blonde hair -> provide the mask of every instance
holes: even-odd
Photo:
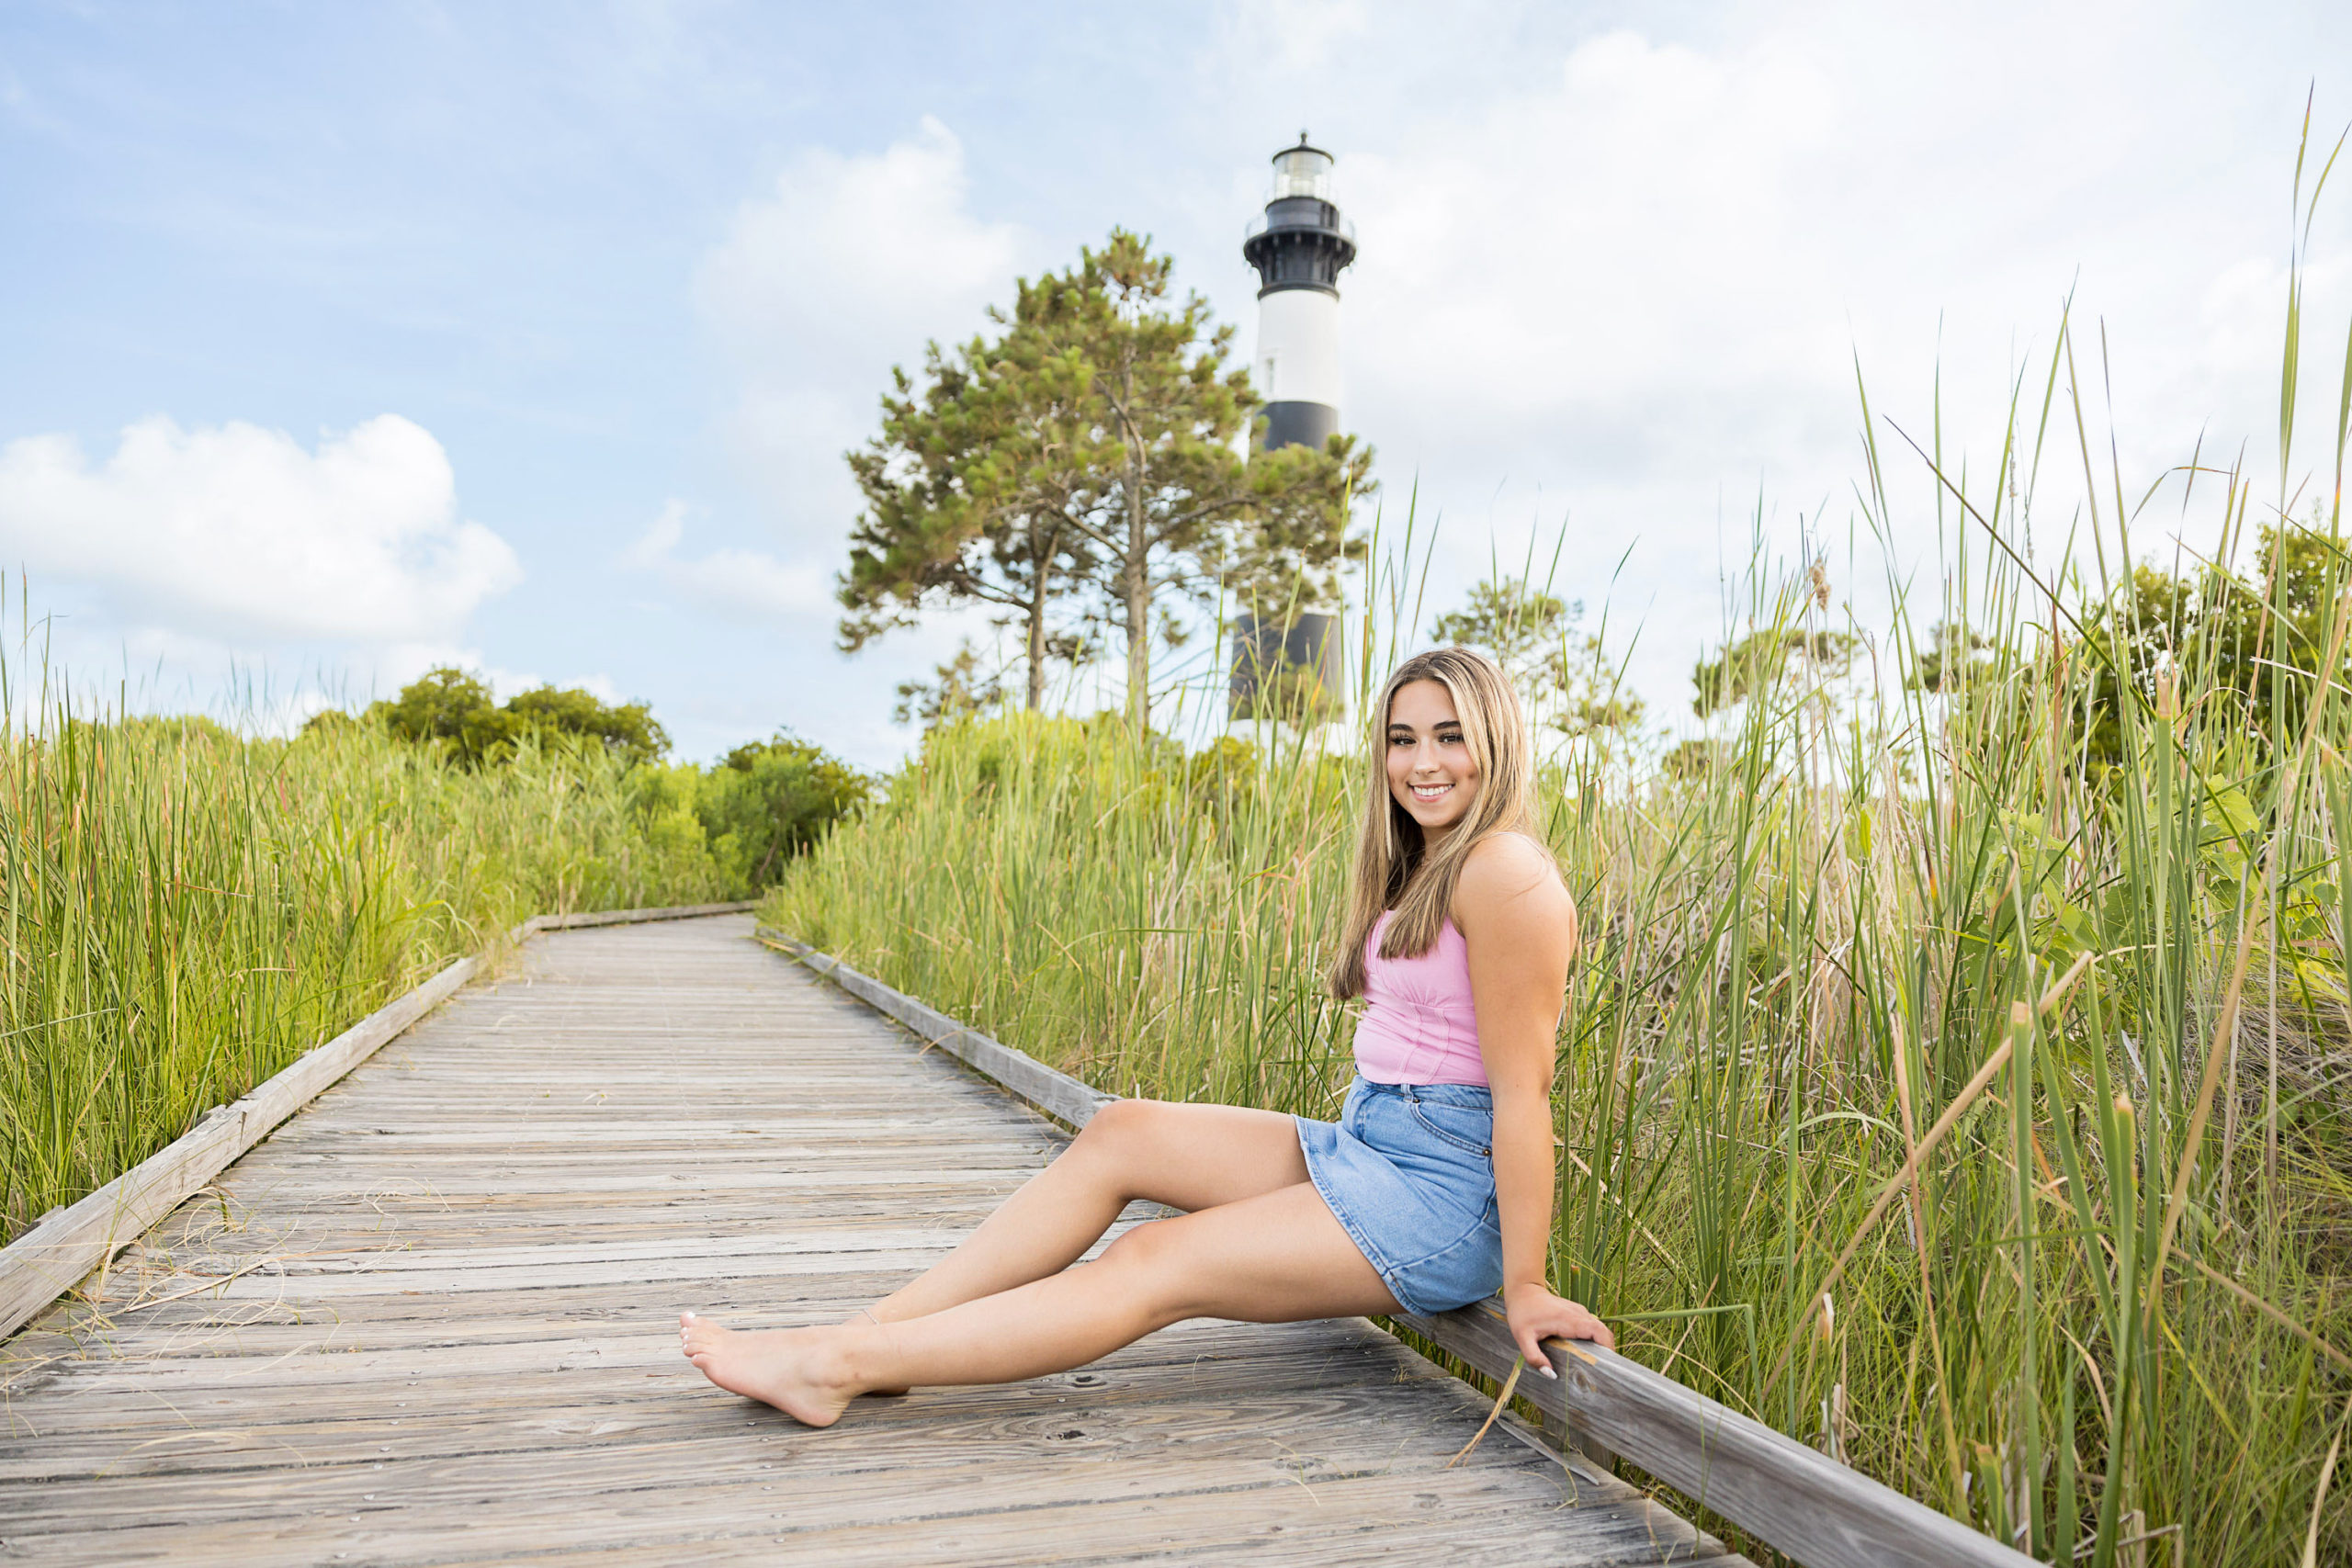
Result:
[[[1340,947],[1329,974],[1329,991],[1341,1001],[1361,996],[1365,988],[1365,942],[1385,910],[1396,911],[1382,939],[1382,957],[1417,957],[1433,947],[1446,920],[1462,868],[1476,844],[1498,833],[1519,832],[1542,844],[1534,824],[1532,745],[1521,705],[1511,684],[1493,660],[1476,650],[1456,647],[1422,652],[1396,667],[1370,711],[1366,800]],[[1386,732],[1395,696],[1403,686],[1426,679],[1442,684],[1451,696],[1480,783],[1464,818],[1430,852],[1420,828],[1391,794],[1386,771]]]

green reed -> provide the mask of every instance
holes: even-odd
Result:
[[[2352,1404],[2352,700],[2272,657],[2278,699],[2256,720],[2191,657],[2157,671],[2117,667],[2082,606],[2129,599],[2133,530],[2154,498],[2211,513],[2241,556],[2253,517],[2291,529],[2292,487],[2191,460],[2136,490],[2102,461],[2076,372],[2077,331],[2063,322],[2046,372],[2018,388],[1997,460],[1970,476],[1871,415],[1858,525],[1894,539],[1930,503],[1951,530],[1932,614],[1915,614],[1903,583],[1855,678],[1833,680],[1793,660],[1753,694],[1694,770],[1668,771],[1589,745],[1566,750],[1546,777],[1547,832],[1582,910],[1584,945],[1561,1035],[1556,1282],[1621,1323],[1628,1352],[2051,1562],[2245,1564],[2352,1560],[2352,1510],[2322,1477]],[[769,895],[765,917],[857,966],[1107,1089],[1329,1115],[1349,1072],[1349,1017],[1320,993],[1355,821],[1356,757],[1272,727],[1191,751],[1114,721],[1012,715],[936,729],[865,817],[841,829]],[[1741,609],[1747,627],[1803,637],[1844,629],[1823,562],[1776,574],[1758,555]],[[1384,566],[1358,615],[1364,675],[1377,675],[1423,622],[1410,545]],[[2352,622],[2352,559],[2335,501],[2311,523],[2327,565],[2312,657],[2339,671]],[[2029,565],[2034,493],[2064,464],[2086,487],[2069,575],[2055,581]],[[1895,679],[1930,642],[1922,621],[1977,632],[1992,651],[1927,694]],[[2254,586],[2263,626],[2290,612],[2280,582]],[[2339,495],[2346,431],[2339,415],[2331,457]]]
[[[631,774],[599,752],[527,750],[512,767],[467,772],[364,726],[346,726],[289,740],[242,739],[209,720],[85,715],[50,690],[37,656],[34,688],[1,692],[0,803],[0,1240],[14,1236],[51,1206],[74,1201],[177,1136],[209,1108],[232,1099],[457,956],[495,946],[518,921],[538,911],[690,902],[712,897],[718,880],[698,830],[684,834],[660,799],[658,769]],[[0,660],[0,687],[27,666]]]

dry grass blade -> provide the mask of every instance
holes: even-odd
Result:
[[[2167,1200],[2150,1278],[2161,1280],[2177,1228],[2187,1204],[2188,1190],[2202,1149],[2204,1134],[2233,1035],[2243,987],[2253,950],[2253,939],[2257,922],[2250,910],[2243,915],[2235,958],[2203,1067],[2199,1092],[2182,1140],[2182,1149]],[[2163,1292],[2151,1290],[2145,1309],[2152,1323]]]
[[[125,1313],[142,1311],[220,1289],[243,1275],[284,1261],[283,1256],[273,1255],[256,1258],[225,1274],[159,1297],[132,1303],[121,1309]]]
[[[1516,1385],[1526,1365],[1523,1357],[1516,1359],[1510,1372],[1506,1378],[1486,1419],[1469,1442],[1448,1461],[1446,1468],[1456,1466],[1476,1449],[1498,1419],[1515,1392]]]
[[[2008,1062],[2014,1049],[2016,1035],[2013,1032],[1994,1052],[1916,1146],[1900,1169],[1884,1182],[1872,1206],[1850,1235],[1844,1248],[1815,1290],[1808,1309],[1800,1314],[1770,1372],[1763,1381],[1759,1397],[1770,1394],[1830,1291],[1836,1286],[1861,1245],[1896,1196],[1903,1193],[1925,1159]]]
[[[2198,1271],[2308,1344],[2348,1371],[2352,1371],[2352,1358],[2297,1321],[2278,1307],[2248,1291],[2242,1285],[2199,1259],[2189,1258],[2190,1262]]]
[[[2301,1568],[2318,1568],[2318,1552],[2321,1518],[2342,1442],[2343,1426],[2339,1423],[2321,1470],[2301,1554]],[[2352,1406],[2347,1406],[2347,1414],[2352,1416]]]

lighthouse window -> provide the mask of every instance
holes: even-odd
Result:
[[[1275,159],[1274,198],[1310,197],[1320,200],[1329,200],[1330,158],[1319,151],[1302,149],[1286,152]]]

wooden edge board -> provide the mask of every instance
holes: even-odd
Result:
[[[1570,1430],[1589,1437],[1808,1568],[2022,1568],[2035,1560],[1647,1367],[1590,1343],[1554,1340],[1546,1344],[1555,1378],[1521,1377],[1516,1391]],[[1399,1314],[1396,1321],[1499,1382],[1520,1360],[1499,1297],[1436,1316]]]
[[[0,1251],[0,1336],[13,1332],[212,1179],[274,1128],[463,984],[478,968],[478,958],[460,958],[342,1033],[312,1049],[240,1099],[208,1111],[188,1133],[80,1201],[51,1214]]]
[[[857,971],[772,926],[756,924],[753,932],[760,941],[789,954],[837,987],[907,1027],[931,1045],[949,1053],[1015,1096],[1073,1129],[1084,1127],[1102,1106],[1116,1099],[1016,1049],[1005,1045]]]
[[[2028,1568],[2035,1560],[1671,1379],[1596,1345],[1552,1340],[1548,1346],[1555,1378],[1521,1377],[1517,1392],[1573,1433],[1596,1441],[1808,1568]],[[1033,1104],[1074,1127],[1083,1126],[1112,1097],[972,1030],[765,923],[754,934]],[[1499,1383],[1520,1361],[1499,1296],[1434,1317],[1400,1313],[1396,1320]]]
[[[517,926],[512,935],[516,942],[537,931],[687,919],[749,911],[757,908],[758,899],[697,905],[536,916]]]
[[[12,1334],[218,1175],[268,1134],[466,983],[479,969],[479,956],[457,959],[426,980],[303,1055],[238,1100],[208,1111],[186,1134],[72,1205],[54,1211],[0,1251],[0,1338]],[[736,913],[756,907],[747,902],[533,917],[509,934],[517,943],[542,931]]]

